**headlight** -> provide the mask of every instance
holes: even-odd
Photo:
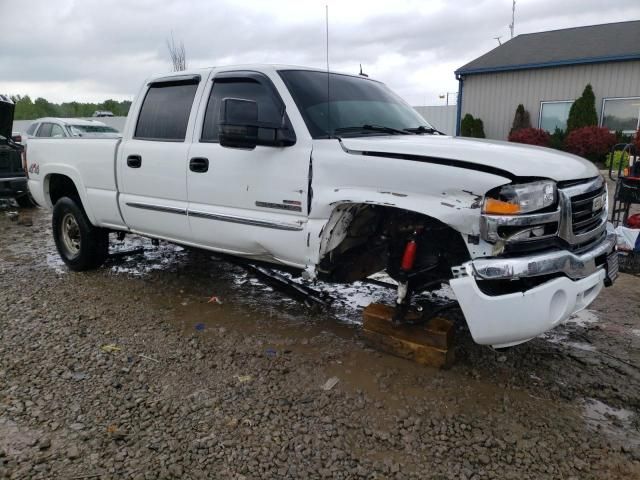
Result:
[[[555,204],[557,195],[555,182],[549,181],[538,181],[529,183],[517,185],[507,185],[488,193],[485,198],[483,206],[483,213],[497,215],[515,215],[535,212]]]

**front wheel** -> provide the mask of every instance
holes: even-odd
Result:
[[[97,268],[103,264],[107,256],[108,250],[108,231],[104,229],[93,226],[90,222],[79,202],[69,197],[62,197],[56,202],[53,211],[52,225],[55,243],[59,254],[67,266],[73,271],[83,271]]]

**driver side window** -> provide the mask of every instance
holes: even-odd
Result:
[[[258,122],[277,124],[281,122],[280,108],[269,88],[250,78],[225,78],[214,80],[206,109],[205,116],[201,138],[201,142],[217,143],[219,139],[220,114],[223,100],[227,98],[234,98],[255,101],[258,105]]]

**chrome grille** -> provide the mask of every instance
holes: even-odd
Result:
[[[572,211],[572,226],[574,234],[580,234],[588,232],[600,226],[602,213],[605,206],[605,202],[601,201],[603,195],[605,191],[604,184],[600,188],[580,195],[575,196],[570,199]],[[594,202],[599,202],[599,205],[594,205]]]
[[[559,194],[562,217],[560,228],[560,237],[566,241],[575,248],[581,249],[589,246],[594,242],[600,240],[606,229],[607,208],[606,187],[602,176],[568,187],[559,189]]]

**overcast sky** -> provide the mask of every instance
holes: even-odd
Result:
[[[189,68],[242,63],[282,63],[321,67],[325,65],[325,4],[329,5],[331,70],[357,73],[360,62],[367,74],[384,82],[414,105],[434,105],[443,103],[438,94],[457,91],[453,70],[497,46],[496,35],[508,40],[512,0],[460,0],[452,1],[408,0],[89,0],[0,0],[0,93],[40,96],[52,101],[101,101],[108,98],[131,99],[147,75],[170,70],[166,41],[173,31],[175,39],[184,41]],[[602,23],[640,19],[640,0],[517,0],[515,34]]]

